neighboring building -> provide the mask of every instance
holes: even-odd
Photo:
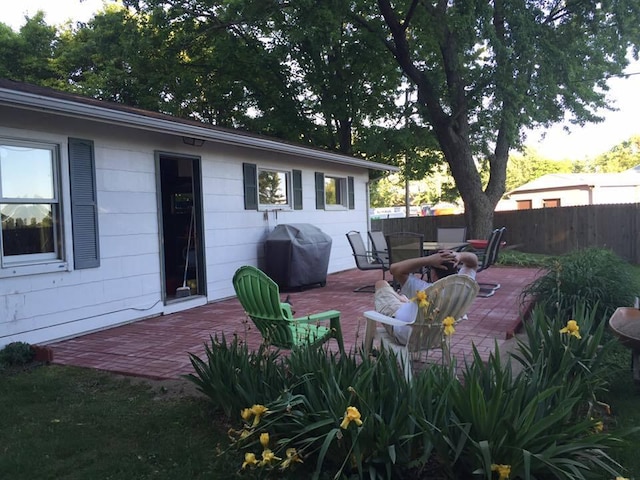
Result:
[[[241,264],[262,266],[264,237],[278,224],[311,223],[333,238],[328,273],[354,268],[354,262],[345,233],[353,229],[367,232],[369,170],[398,171],[393,167],[325,151],[52,90],[0,79],[0,347],[14,341],[44,343],[152,316],[179,311],[235,295],[230,279]],[[176,295],[184,281],[184,271],[188,279],[187,296]]]
[[[587,174],[548,174],[521,186],[509,192],[505,196],[511,203],[515,203],[517,209],[525,209],[602,204],[635,203],[640,202],[640,166],[619,173]]]

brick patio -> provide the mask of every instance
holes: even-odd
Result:
[[[229,339],[236,334],[246,341],[250,348],[256,348],[262,339],[251,323],[247,321],[237,298],[231,298],[186,311],[147,319],[47,345],[53,355],[53,363],[93,368],[128,375],[160,379],[172,379],[193,371],[187,354],[204,355],[204,343],[209,341],[210,336],[223,334]],[[496,282],[502,285],[491,298],[476,298],[468,313],[468,319],[458,325],[452,339],[451,350],[459,362],[470,355],[473,343],[485,359],[493,349],[495,340],[500,345],[511,337],[521,323],[521,313],[524,309],[520,299],[521,290],[540,274],[538,269],[494,267],[478,274],[478,282]],[[362,271],[355,269],[328,275],[326,286],[290,293],[290,299],[297,316],[332,309],[340,310],[345,347],[349,351],[362,343],[365,323],[361,312],[373,309],[373,293],[354,293],[353,288],[373,283],[382,277],[379,271]],[[337,350],[337,344],[332,339],[330,347]]]

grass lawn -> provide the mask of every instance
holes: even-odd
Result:
[[[71,480],[100,479],[212,479],[257,478],[250,472],[238,473],[241,460],[237,452],[219,455],[228,444],[227,426],[224,420],[213,414],[207,400],[193,394],[189,383],[182,389],[180,381],[166,386],[161,382],[141,381],[92,370],[52,365],[25,369],[21,371],[0,371],[0,409],[3,413],[0,417],[0,479],[24,480],[39,479]],[[612,365],[623,365],[620,369],[612,368],[610,391],[600,399],[610,404],[613,414],[607,428],[626,428],[640,426],[640,386],[634,384],[628,365],[631,357],[627,349],[618,347],[611,358]],[[640,471],[640,457],[637,453],[640,432],[611,454],[635,476]],[[302,478],[293,473],[291,478]]]
[[[66,479],[70,480],[103,479],[223,479],[236,477],[240,459],[216,454],[227,445],[226,428],[212,412],[205,398],[186,395],[176,387],[167,388],[91,370],[57,366],[45,366],[17,371],[0,371],[0,474],[0,479]]]
[[[611,427],[617,429],[640,428],[640,386],[634,382],[631,370],[631,351],[625,347],[618,345],[611,355],[611,362],[616,365],[622,367],[618,370],[612,367],[612,375],[610,379],[609,391],[599,399],[611,405],[612,417]],[[640,479],[640,455],[638,455],[638,445],[640,445],[640,431],[630,436],[628,441],[613,456],[616,460],[627,468],[632,478]]]

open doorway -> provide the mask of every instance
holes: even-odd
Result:
[[[158,171],[161,235],[161,254],[163,269],[163,295],[165,302],[176,301],[196,295],[206,295],[206,289],[203,246],[201,178],[201,168],[200,159],[196,157],[185,157],[161,153],[157,155]]]

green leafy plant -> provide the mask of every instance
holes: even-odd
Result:
[[[336,475],[355,475],[361,478],[401,478],[403,473],[417,465],[423,465],[429,460],[430,450],[424,442],[427,437],[419,428],[412,414],[419,406],[429,389],[419,390],[409,385],[395,354],[382,349],[374,359],[360,353],[352,353],[340,356],[317,349],[300,349],[293,351],[285,362],[290,383],[283,394],[266,405],[268,412],[260,423],[241,436],[246,443],[240,442],[235,446],[253,451],[260,435],[268,433],[277,448],[277,458],[287,459],[292,449],[306,461],[310,460],[314,466],[313,479],[329,472]],[[358,413],[359,425],[343,426],[347,412],[354,408]]]
[[[35,353],[32,347],[28,343],[22,342],[12,342],[5,346],[0,352],[0,363],[9,366],[16,366],[25,365],[31,362],[35,358]]]
[[[617,437],[606,433],[596,433],[598,420],[587,415],[579,407],[583,403],[582,390],[573,383],[568,389],[547,380],[550,371],[538,365],[531,371],[523,371],[514,377],[509,362],[501,363],[498,345],[487,362],[483,362],[478,352],[474,349],[474,361],[466,366],[462,380],[451,389],[450,405],[452,410],[451,421],[457,426],[459,431],[449,427],[446,433],[453,436],[447,441],[453,445],[464,443],[465,447],[453,467],[455,474],[450,478],[471,478],[474,474],[490,480],[497,466],[508,467],[511,478],[555,478],[568,480],[587,478],[603,478],[603,474],[617,476],[622,469],[605,451],[620,442]],[[542,373],[538,378],[533,378],[537,373]]]
[[[548,262],[550,258],[548,255],[521,252],[514,250],[507,250],[501,249],[496,263],[500,265],[524,267],[544,267]]]
[[[235,336],[231,343],[227,343],[224,334],[220,339],[213,337],[205,349],[206,360],[201,359],[197,355],[189,354],[190,361],[196,373],[183,376],[188,380],[194,383],[200,392],[208,396],[215,408],[223,411],[228,418],[245,407],[257,403],[264,403],[271,399],[276,398],[283,390],[287,382],[284,377],[286,373],[281,365],[280,352],[262,344],[257,351],[250,351],[246,345]]]
[[[536,303],[542,305],[546,313],[551,316],[560,315],[569,316],[577,303],[584,302],[587,307],[595,309],[595,316],[599,321],[609,316],[615,308],[633,304],[634,298],[640,290],[640,286],[631,266],[610,250],[599,248],[588,248],[550,259],[546,266],[548,271],[523,290],[523,297],[532,297]]]
[[[511,355],[523,368],[529,383],[537,385],[542,378],[546,385],[556,385],[563,391],[579,390],[578,394],[584,401],[583,407],[591,412],[596,402],[597,395],[605,390],[611,371],[606,359],[609,351],[614,347],[615,341],[604,335],[606,323],[596,320],[596,308],[589,308],[584,300],[575,305],[569,316],[559,313],[551,317],[546,315],[543,307],[535,307],[528,321],[524,323],[525,338],[518,341],[518,350]]]
[[[620,443],[623,434],[600,431],[601,420],[594,408],[597,394],[606,386],[606,365],[602,359],[609,347],[602,340],[604,325],[594,320],[594,312],[579,304],[572,313],[576,323],[569,328],[566,319],[547,317],[541,308],[534,312],[535,321],[527,328],[528,342],[519,344],[513,360],[501,361],[498,348],[485,362],[477,351],[459,371],[455,363],[430,365],[407,380],[396,355],[382,347],[373,358],[360,351],[339,355],[322,348],[300,348],[281,356],[261,351],[253,354],[235,340],[229,347],[215,340],[207,351],[207,362],[192,357],[196,373],[192,378],[220,410],[239,413],[239,427],[230,430],[232,442],[225,454],[238,454],[238,467],[260,476],[281,475],[300,470],[312,478],[356,478],[365,479],[422,478],[481,478],[492,480],[509,470],[511,478],[554,478],[568,480],[616,476],[623,470],[607,452]],[[235,372],[251,368],[248,379],[238,379]],[[521,365],[516,376],[511,362]]]

